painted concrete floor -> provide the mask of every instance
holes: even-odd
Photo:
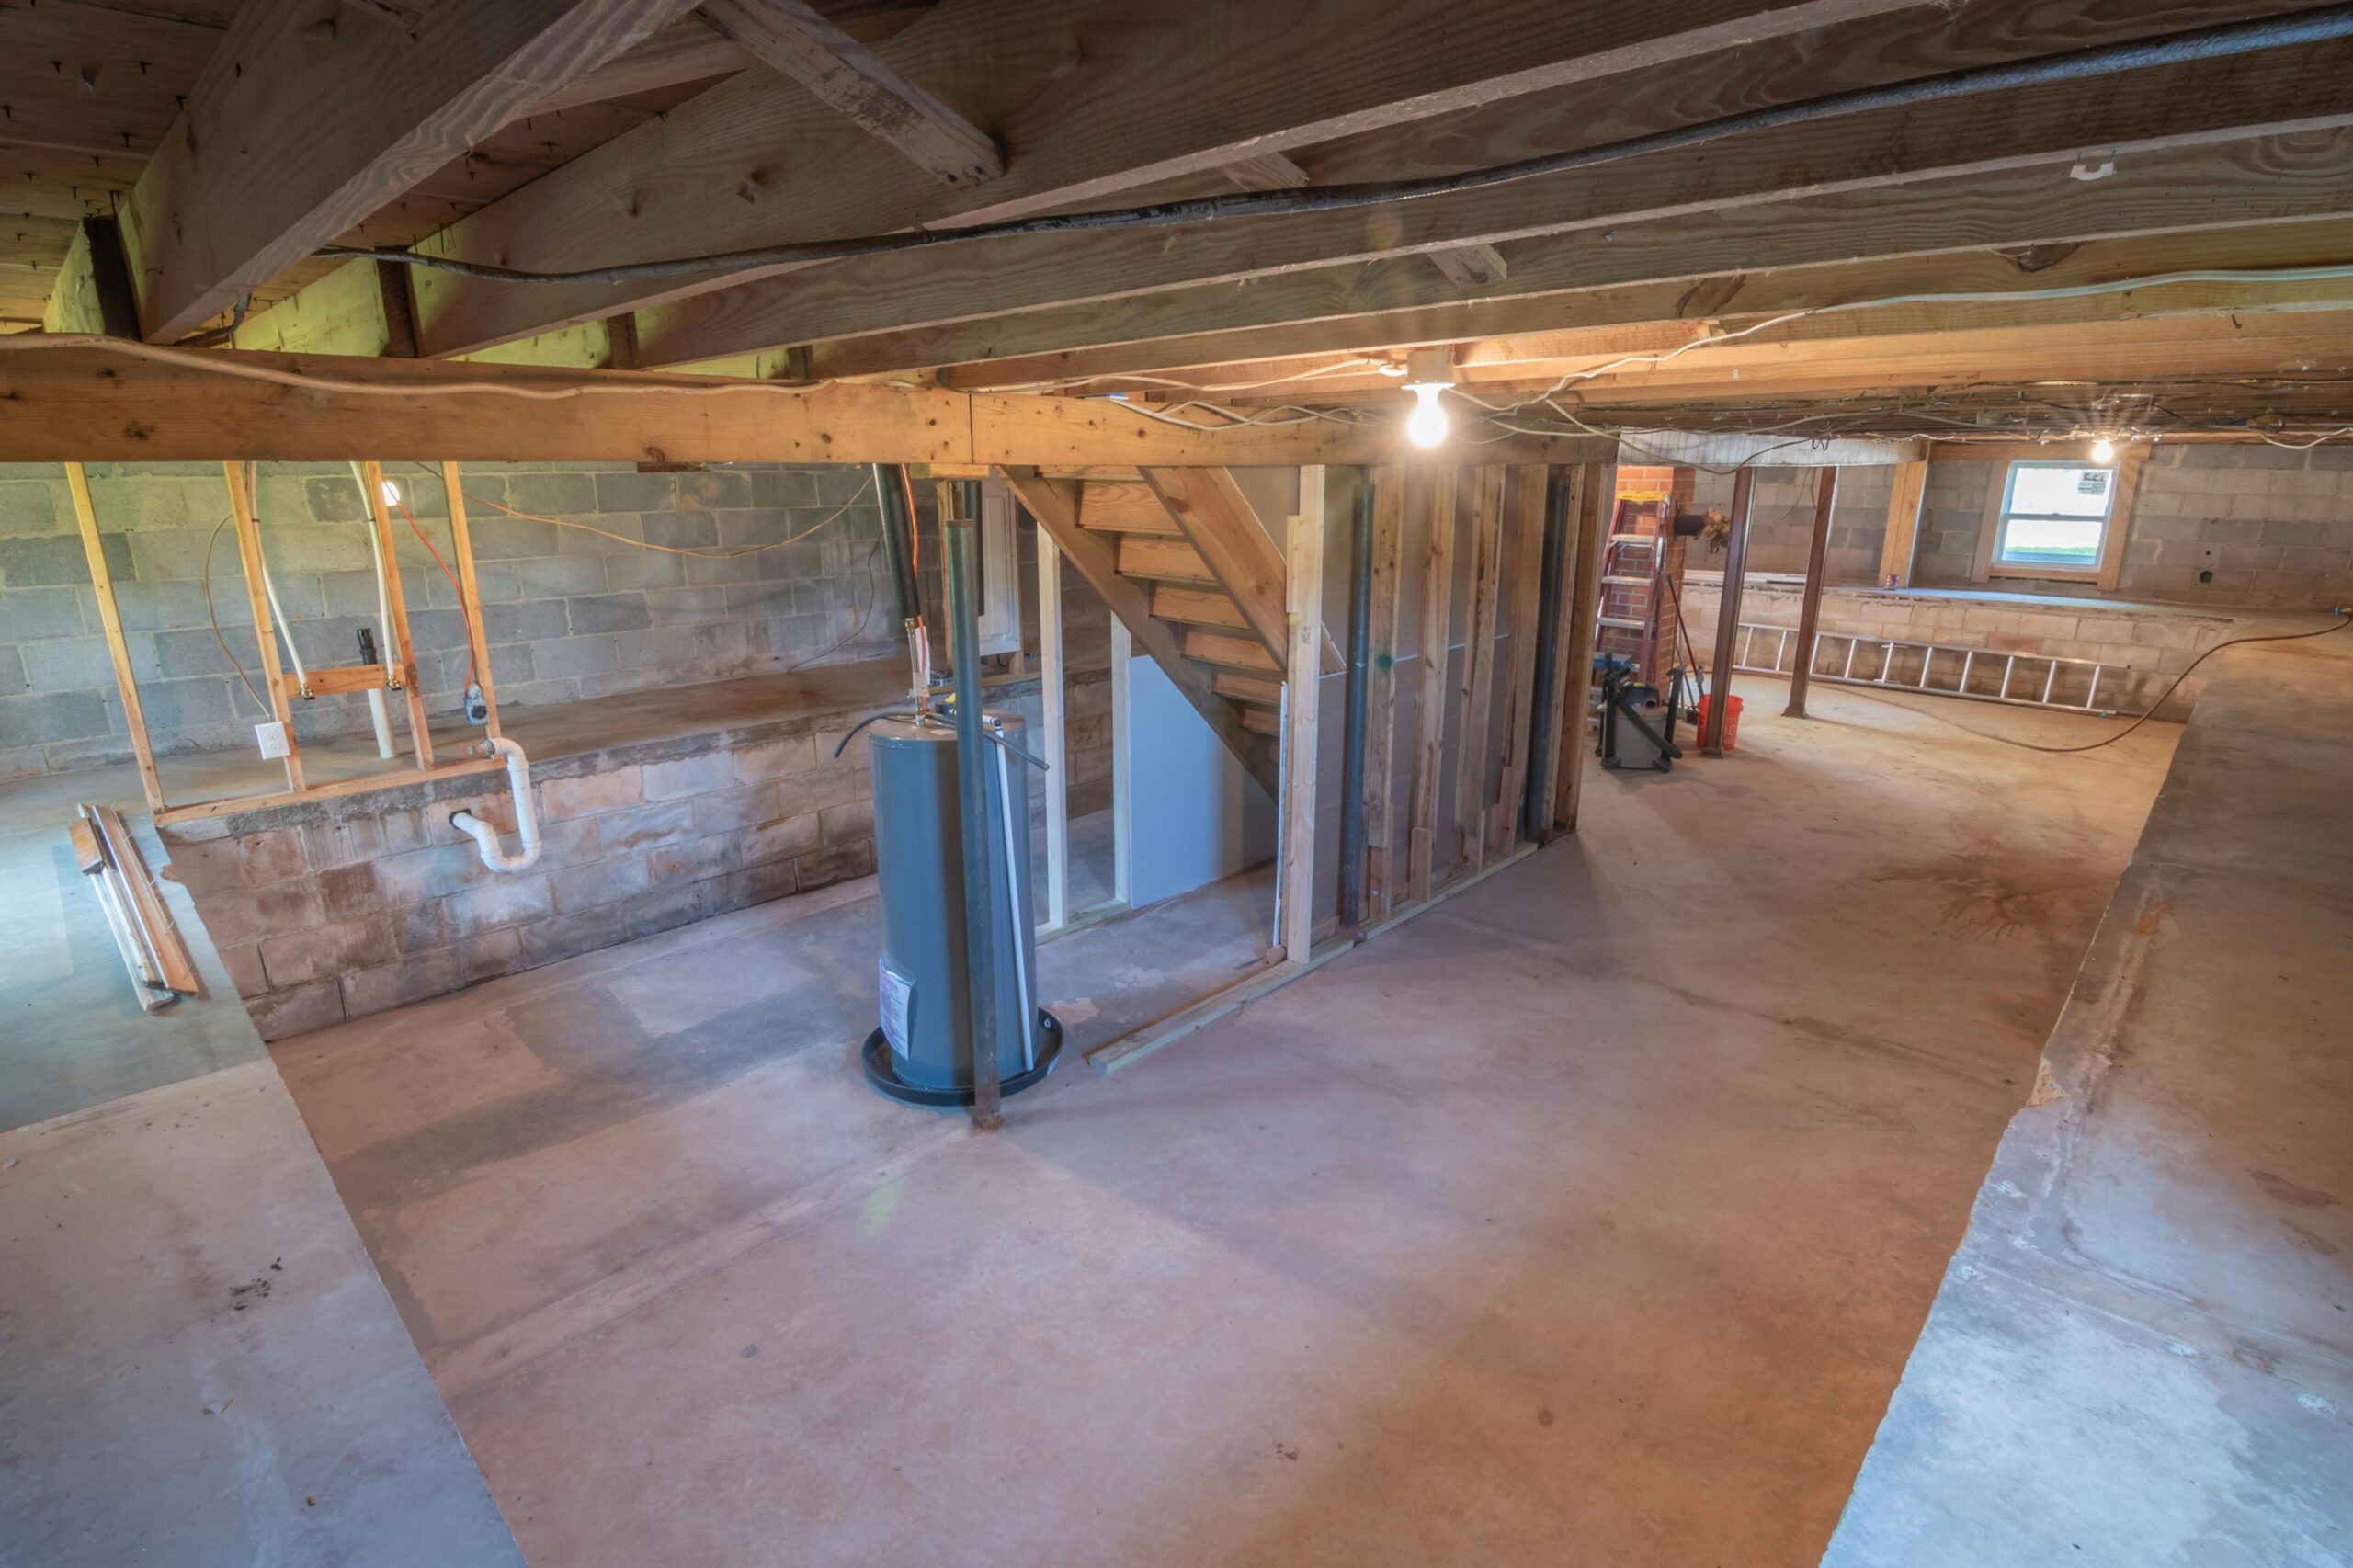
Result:
[[[2353,631],[2232,652],[2216,660],[2169,777],[2047,1051],[2045,1087],[2011,1125],[1825,1562],[1833,1567],[2292,1568],[2353,1562],[2353,834],[2344,806],[2353,766]]]
[[[1780,722],[1772,682],[1754,682],[1739,752],[1663,777],[1590,776],[1584,832],[1115,1076],[1074,1065],[1010,1107],[999,1134],[881,1102],[856,1079],[847,1046],[870,1027],[872,946],[854,890],[733,916],[274,1047],[274,1055],[498,1504],[533,1563],[1810,1564],[1823,1547],[2166,764],[2169,726],[2083,758],[2052,759],[1988,743],[1890,702],[1819,690],[1814,722]],[[1081,933],[1042,949],[1043,995],[1097,1032],[1145,1009],[1185,955],[1256,939],[1248,897]],[[1940,704],[1969,724],[2050,740],[2100,733],[2094,721]]]
[[[353,1229],[291,1100],[180,888],[160,884],[208,992],[143,1016],[63,832],[74,799],[108,800],[105,781],[80,775],[0,787],[0,1566],[336,1564],[356,1568],[515,1563],[515,1546]],[[161,846],[133,816],[149,864],[162,865]]]

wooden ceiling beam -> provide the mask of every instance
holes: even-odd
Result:
[[[1924,272],[1912,262],[1970,250],[2136,241],[2118,260],[2132,272],[2170,268],[2174,240],[2138,239],[2199,231],[2208,237],[2179,240],[2181,256],[2241,257],[2230,266],[2340,259],[2295,248],[2286,226],[2353,215],[2353,193],[2342,175],[2353,153],[2353,131],[2338,131],[2223,144],[2120,161],[2113,176],[2086,185],[2048,166],[1557,234],[1500,245],[1510,277],[1496,290],[1463,290],[1435,277],[1414,257],[1288,273],[1243,289],[1202,288],[816,345],[809,352],[810,374],[829,377],[872,375],[931,366],[966,366],[948,377],[961,386],[1004,385],[1301,355],[1440,344],[1516,332],[1786,308],[1914,290]],[[1980,260],[1956,276],[1999,286],[2005,266]],[[1859,264],[1886,265],[1904,287],[1885,287]],[[1689,301],[1662,312],[1659,290],[1667,286]],[[2246,225],[2245,243],[2222,239],[2219,224]]]
[[[967,187],[995,179],[1004,174],[1003,155],[989,136],[902,74],[871,50],[830,23],[804,0],[703,0],[702,15],[715,28],[761,62],[801,87],[929,174],[951,187]]]
[[[2117,164],[2207,143],[2313,132],[2353,124],[2353,40],[2253,55],[1840,117],[1744,136],[1733,142],[1636,157],[1597,168],[1418,199],[1387,207],[1160,229],[1029,236],[835,263],[640,312],[639,344],[653,365],[1207,285],[1222,286],[1396,255],[1732,210],[1805,196],[1857,194],[1914,183],[2042,171],[2042,202],[2065,206],[2086,180],[2068,177],[2086,146]]]
[[[2276,313],[2353,309],[2353,279],[2282,283],[2187,282],[2066,299],[1909,305],[1811,316],[1767,327],[1781,312],[1760,312],[1747,308],[1709,316],[1584,327],[1464,342],[1450,348],[1458,385],[1474,388],[1555,380],[1623,356],[1672,354],[1699,362],[1720,355],[1735,341],[1758,345],[1844,341],[2027,327],[2063,328],[2097,323],[2143,322],[2226,314],[2248,319]],[[1370,369],[1363,356],[1324,356],[1195,368],[1154,378],[1183,381],[1211,394],[1247,387],[1246,400],[1338,398],[1345,394],[1393,392],[1398,381]],[[2021,290],[2052,279],[2020,271],[2009,257],[1988,256],[1918,259],[1905,264],[1924,291],[1972,290],[1966,278],[1979,268]],[[2340,237],[2325,259],[2353,266],[2353,224],[2326,225]],[[1884,280],[1848,297],[1906,293],[1886,268],[1857,268]],[[1129,384],[1114,377],[1068,390],[1101,394]],[[1669,285],[1651,290],[1664,310],[1675,309]]]
[[[733,74],[756,65],[756,58],[736,40],[717,29],[699,13],[689,13],[598,66],[556,86],[529,107],[534,114],[605,102]]]
[[[1579,381],[1557,395],[1565,405],[1613,407],[1825,397],[1930,389],[1948,392],[2064,383],[2128,390],[2137,385],[2214,381],[2344,381],[2349,403],[2353,394],[2353,309],[2239,318],[2225,314],[2160,321],[2093,322],[2067,327],[2012,327],[1780,344],[1737,344],[1659,364],[1619,369]],[[1545,392],[1558,375],[1539,374],[1482,384],[1482,396]],[[1335,403],[1381,395],[1370,391],[1332,394]]]
[[[412,29],[352,7],[327,12],[300,0],[249,0],[233,20],[122,210],[144,335],[152,341],[176,340],[356,224],[567,79],[590,70],[676,17],[690,0],[502,0],[501,5],[437,5]]]
[[[420,249],[550,270],[1040,212],[1219,167],[1255,155],[1444,113],[1496,97],[1535,91],[1886,13],[1931,11],[1915,0],[1665,0],[1637,7],[1562,6],[1552,0],[1492,0],[1471,27],[1453,0],[1322,0],[1312,6],[1269,7],[1260,0],[1197,0],[1179,7],[1137,6],[1131,0],[949,0],[876,50],[882,61],[995,137],[1006,152],[1006,176],[974,188],[947,188],[805,92],[778,92],[773,82],[741,75],[450,227]],[[510,286],[431,273],[418,279],[420,323],[428,353],[458,353],[642,304],[710,290],[726,280],[663,278],[625,286]]]
[[[1320,463],[1611,460],[1616,446],[1607,439],[1520,436],[1458,417],[1461,442],[1428,451],[1405,447],[1395,421],[1288,420],[1211,428],[1221,415],[1198,403],[1180,418],[1149,404],[858,385],[807,386],[702,377],[392,358],[339,358],[227,351],[165,353],[152,348],[0,337],[0,461],[340,460],[361,455],[382,460],[1006,463],[1032,463],[1049,469]]]

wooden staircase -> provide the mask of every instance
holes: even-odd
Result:
[[[1011,467],[1001,471],[1017,497],[1128,630],[1137,648],[1152,657],[1268,795],[1279,797],[1279,737],[1286,681],[1283,551],[1225,469],[1094,470],[1069,477]],[[1340,669],[1339,653],[1325,635],[1324,672]]]

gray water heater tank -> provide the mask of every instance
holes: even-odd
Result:
[[[870,726],[875,852],[883,932],[878,980],[881,1022],[864,1051],[868,1076],[879,1090],[896,1098],[928,1105],[969,1105],[972,1096],[972,1029],[957,737],[952,715],[888,716]],[[994,1007],[1001,1093],[1012,1094],[1042,1080],[1061,1048],[1061,1026],[1038,1005],[1030,853],[1029,766],[1001,745],[988,744],[986,762],[1004,808],[994,825],[994,864],[1000,869],[991,902],[995,962]],[[1016,714],[985,713],[983,722],[1016,746],[1023,746],[1023,721]]]

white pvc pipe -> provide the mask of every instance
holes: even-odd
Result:
[[[369,519],[367,530],[376,578],[379,610],[378,630],[387,657],[392,647],[388,597],[385,576],[387,569],[382,545],[372,521],[377,497],[369,494],[364,470],[359,462],[352,461],[350,465],[356,483],[360,488],[363,506]]]
[[[517,817],[520,853],[511,856],[501,851],[497,828],[462,809],[450,816],[451,824],[473,839],[484,866],[496,872],[516,873],[531,867],[539,858],[541,846],[529,795],[529,760],[518,744],[504,737],[494,737],[487,742],[493,752],[506,756],[507,776]]]
[[[392,758],[395,754],[394,739],[391,725],[387,695],[381,687],[368,688],[366,695],[376,738],[380,758]]]

